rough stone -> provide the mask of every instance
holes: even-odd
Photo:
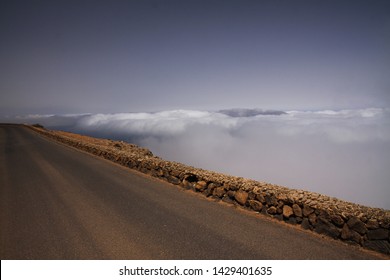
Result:
[[[287,219],[286,218],[286,222],[290,224],[294,224],[293,225],[297,224],[297,220],[296,217],[291,217]]]
[[[277,206],[278,204],[278,202],[275,196],[271,195],[266,195],[265,197],[265,201],[268,206]]]
[[[263,207],[262,203],[256,200],[249,200],[249,204],[251,208],[255,211],[259,212],[261,211]]]
[[[379,228],[379,224],[377,220],[375,219],[371,219],[367,221],[366,225],[367,229],[377,229]]]
[[[344,224],[344,225],[341,232],[341,238],[344,240],[348,240],[356,242],[354,243],[362,244],[363,238],[360,234],[355,231],[354,231],[350,229],[349,228],[347,224]]]
[[[236,190],[235,197],[234,195],[236,201],[240,204],[243,205],[245,205],[246,202],[248,197],[248,193],[246,191],[238,190],[237,192]]]
[[[293,210],[294,215],[298,217],[302,217],[302,210],[298,204],[293,204],[292,208]]]
[[[267,209],[267,213],[273,215],[277,213],[277,210],[275,206],[272,206]]]
[[[225,195],[222,199],[222,201],[230,204],[233,204],[234,202],[230,197],[226,196]]]
[[[361,234],[365,234],[367,231],[367,229],[365,225],[361,220],[356,217],[352,217],[348,220],[347,224],[349,228]]]
[[[376,251],[378,251],[385,254],[390,254],[390,242],[383,240],[369,240],[365,242],[364,243],[364,247]]]
[[[367,221],[367,218],[365,214],[364,213],[360,213],[357,217],[358,218],[364,223],[368,222]]]
[[[214,188],[213,192],[213,196],[220,198],[222,198],[223,197],[225,193],[225,189],[222,187],[216,187],[218,188]]]
[[[167,181],[173,184],[178,185],[180,184],[180,180],[177,178],[173,176],[168,176],[167,179]]]
[[[203,192],[204,195],[208,197],[212,195],[213,191],[213,188],[212,190],[209,186],[208,188],[206,188]]]
[[[280,221],[283,221],[283,215],[281,214],[278,214],[274,215],[274,217],[275,218]]]
[[[331,237],[336,239],[337,238],[338,238],[341,232],[341,230],[339,229],[334,225],[325,219],[319,217],[316,225],[314,231],[320,234],[323,234]]]
[[[389,219],[386,219],[380,222],[379,225],[383,228],[390,229],[390,214],[388,218]]]
[[[309,206],[305,204],[304,203],[302,212],[305,217],[307,217],[314,212],[314,209]]]
[[[284,205],[283,208],[283,216],[286,218],[288,218],[294,214],[293,211],[293,210],[290,206],[286,205]]]
[[[317,218],[316,214],[313,213],[309,215],[308,218],[309,221],[311,225],[315,225],[317,222]]]
[[[266,202],[264,196],[261,194],[257,194],[256,197],[257,200],[263,204]]]
[[[186,180],[183,180],[181,184],[183,187],[188,188],[192,188],[194,184],[193,182],[190,182]],[[167,179],[169,183],[170,181],[173,176],[168,176]]]
[[[228,192],[226,193],[229,198],[233,200],[235,195],[235,191],[229,190],[230,191],[226,191]]]
[[[235,184],[229,184],[226,186],[228,190],[236,191],[240,188]]]
[[[198,181],[195,185],[195,189],[198,191],[202,191],[206,189],[207,187],[207,182],[203,181]]]
[[[344,220],[338,215],[331,215],[330,218],[334,225],[335,224],[337,226],[342,227],[344,224]]]
[[[308,218],[303,218],[301,225],[302,228],[306,230],[312,229],[311,228],[311,226],[309,221]]]
[[[368,239],[371,240],[386,240],[388,237],[389,233],[390,232],[385,229],[379,228],[380,229],[369,230],[367,234]]]
[[[287,201],[287,195],[284,193],[278,193],[280,194],[276,194],[278,195],[276,196],[278,200]]]
[[[216,182],[212,182],[208,185],[208,189],[212,190],[217,187],[220,187],[222,185],[218,184],[214,183]]]
[[[318,209],[318,216],[321,217],[321,218],[326,220],[329,221],[331,220],[331,216],[326,210],[322,209]]]

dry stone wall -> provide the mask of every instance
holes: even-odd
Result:
[[[390,255],[390,211],[382,209],[363,206],[312,192],[292,189],[267,183],[222,174],[185,165],[177,162],[167,161],[155,156],[148,150],[129,143],[95,138],[64,132],[47,130],[43,128],[28,126],[34,130],[52,139],[115,162],[125,166],[164,180],[175,185],[201,193],[206,196],[252,210],[290,224],[297,225],[305,229],[369,249]]]

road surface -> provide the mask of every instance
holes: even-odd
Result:
[[[77,150],[49,140],[22,126],[0,125],[0,254],[3,259],[378,259],[380,255],[296,229],[270,220],[260,215],[215,202],[196,194]]]

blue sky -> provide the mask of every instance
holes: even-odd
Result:
[[[241,107],[288,110],[295,109],[327,109],[388,107],[390,102],[390,1],[249,1],[245,0],[207,1],[82,1],[4,1],[0,2],[0,114],[23,114],[108,113],[153,111],[177,109],[198,109],[202,110]]]

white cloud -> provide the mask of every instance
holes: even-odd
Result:
[[[178,135],[186,133],[187,129],[193,125],[218,126],[225,128],[230,128],[237,125],[237,120],[231,118],[227,116],[217,113],[202,111],[174,110],[176,111],[166,111],[154,113],[138,113],[116,114],[101,114],[82,116],[75,126],[80,129],[85,129],[89,131],[108,131],[117,135],[124,134],[141,137],[164,137]]]

